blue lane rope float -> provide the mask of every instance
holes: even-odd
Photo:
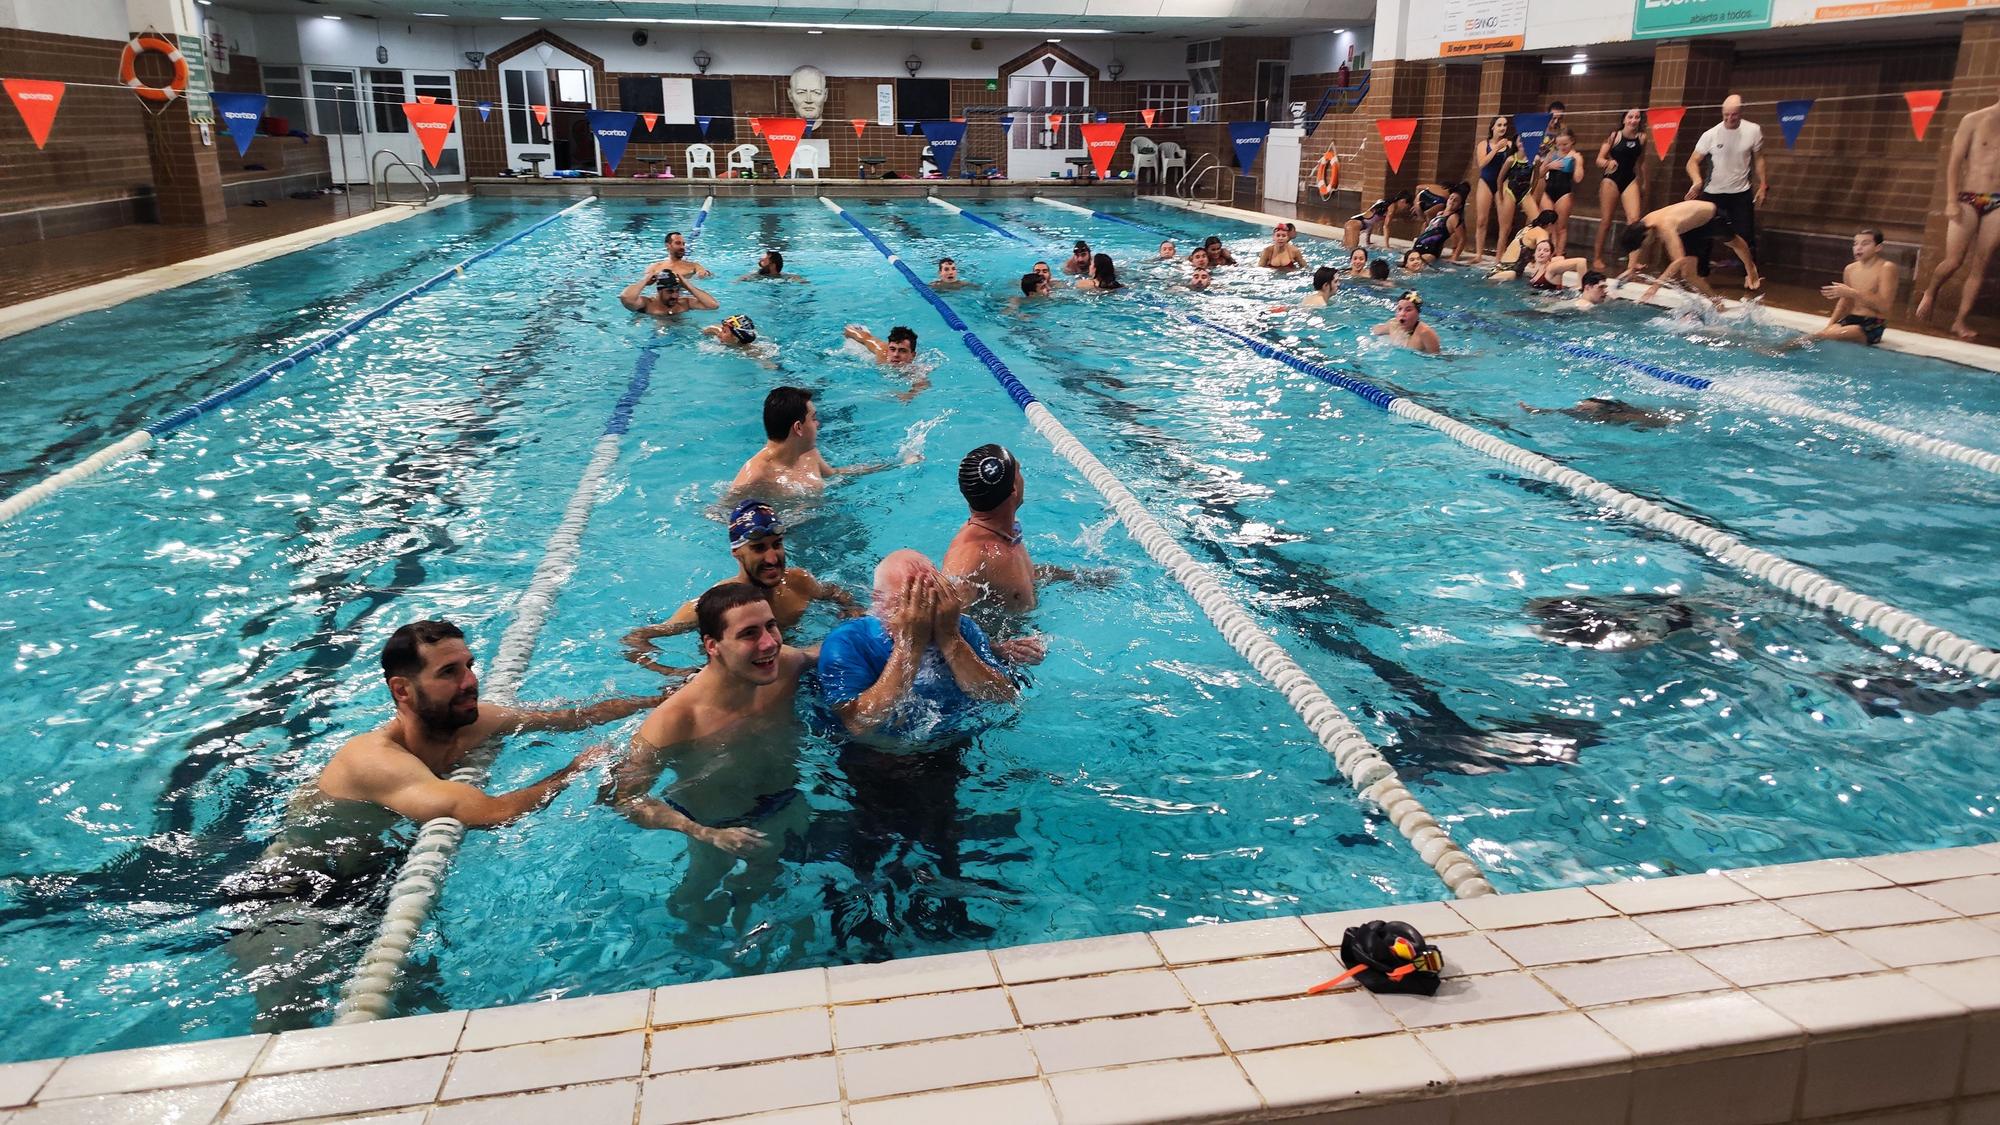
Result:
[[[500,704],[514,704],[541,629],[554,609],[557,596],[575,571],[583,534],[630,427],[635,409],[650,387],[661,345],[649,344],[639,352],[630,381],[613,406],[590,459],[571,496],[505,632],[485,681],[487,694]],[[407,963],[411,946],[428,918],[465,831],[462,821],[444,816],[423,823],[390,891],[379,930],[343,987],[333,1021],[336,1025],[368,1022],[388,1015],[394,988]],[[478,752],[450,775],[450,780],[483,789],[487,781],[494,748]],[[697,242],[714,199],[706,198],[686,240]]]
[[[1013,240],[1025,243],[1029,240],[1004,227],[997,224],[977,214],[942,199],[934,195],[925,197],[932,203],[951,211],[976,224]]]
[[[876,235],[833,200],[821,196],[821,202],[863,236],[940,316],[1022,411],[1032,426],[1103,495],[1133,538],[1182,585],[1231,646],[1284,696],[1357,792],[1378,807],[1457,898],[1469,898],[1493,893],[1493,887],[1474,861],[1415,798],[1379,749],[1372,745],[1324,691],[1213,576],[1176,543],[1122,482],[1068,431],[976,333],[972,332],[946,301],[926,285]]]
[[[1163,239],[1171,239],[1180,237],[1169,232],[1116,215],[1038,195],[1031,198],[1038,203],[1087,215],[1099,220],[1119,224],[1141,230]]]
[[[465,269],[533,234],[594,201],[593,196],[557,212],[329,330],[241,380],[194,403],[150,423],[65,470],[54,474],[0,502],[0,526],[10,522],[58,493],[149,447],[154,441],[254,391],[278,375],[327,350],[415,298],[463,274]]]
[[[1456,441],[1532,475],[1558,485],[1582,499],[1605,506],[1641,524],[1670,535],[1723,562],[1800,599],[1870,627],[1904,645],[1955,666],[1982,680],[2000,679],[2000,653],[1912,614],[1853,590],[1812,569],[1750,545],[1729,534],[1604,483],[1533,452],[1511,444],[1358,378],[1191,314],[1172,313],[1190,323],[1222,335],[1259,354],[1353,394],[1391,413],[1436,429]]]

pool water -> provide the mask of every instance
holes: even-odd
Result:
[[[292,958],[258,970],[240,940],[256,910],[223,887],[277,830],[285,798],[349,738],[391,713],[374,657],[395,625],[447,615],[487,661],[644,345],[662,355],[520,693],[528,701],[656,692],[660,679],[622,659],[618,640],[733,572],[715,510],[728,480],[761,440],[760,401],[780,381],[815,389],[829,462],[924,461],[849,481],[789,515],[792,563],[861,593],[885,552],[910,545],[938,557],[965,515],[953,481],[963,451],[997,439],[1024,462],[1028,544],[1039,562],[1115,570],[1116,582],[1050,586],[1032,623],[1051,646],[1017,710],[961,746],[899,763],[856,756],[803,719],[777,743],[719,751],[717,771],[776,753],[797,776],[783,863],[717,887],[692,879],[686,837],[633,827],[579,782],[539,814],[467,838],[397,1005],[404,1011],[489,1005],[795,967],[1436,898],[1441,882],[1352,792],[1280,696],[1257,679],[876,251],[817,201],[719,201],[692,255],[712,265],[723,313],[748,312],[778,348],[776,369],[623,311],[615,298],[695,210],[679,200],[583,207],[248,397],[0,530],[0,629],[15,657],[0,709],[13,733],[0,802],[0,1000],[14,1012],[11,1059],[244,1032],[274,975],[311,985],[289,1022],[315,1021],[374,927],[381,876],[318,910]],[[1466,449],[1167,314],[1185,309],[1349,370],[1989,644],[2000,634],[1992,475],[1570,357],[1547,342],[1435,316],[1448,355],[1424,360],[1368,336],[1393,291],[1347,290],[1325,312],[1274,314],[1307,280],[1233,268],[1204,296],[1173,287],[1184,267],[1149,264],[1158,236],[1020,200],[971,208],[1035,241],[1027,248],[917,200],[848,208],[921,272],[949,253],[973,286],[946,295],[967,322],[1200,560],[1214,568],[1398,767],[1503,890],[1991,840],[1994,692]],[[11,492],[556,209],[482,199],[0,342],[0,383],[21,407],[5,419],[0,491]],[[1537,316],[1521,292],[1450,271],[1418,277],[1428,312],[1454,311],[1993,448],[2000,443],[2000,391],[1990,376],[1935,361],[1833,346],[1769,360],[1745,346],[1775,329],[1698,325],[1621,303],[1588,320]],[[1034,252],[1058,264],[1078,236],[1125,264],[1126,293],[1011,303]],[[1648,641],[1614,652],[1537,636],[1538,598],[1602,598]],[[847,322],[915,327],[933,385],[919,394],[839,341]],[[634,721],[590,733],[516,738],[497,760],[494,789],[527,783]],[[1599,393],[1686,417],[1649,432],[1525,412]],[[1218,232],[1248,259],[1264,235],[1250,226],[1129,202],[1108,208],[1183,240]],[[810,285],[736,281],[773,246]],[[160,359],[135,376],[127,342],[144,325]],[[816,641],[834,616],[816,607],[797,639]],[[1327,242],[1303,240],[1314,264],[1342,257]]]

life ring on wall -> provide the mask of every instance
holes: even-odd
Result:
[[[1329,148],[1320,158],[1313,171],[1313,181],[1321,200],[1329,199],[1338,185],[1340,173],[1338,156],[1334,148]]]
[[[125,44],[121,57],[119,78],[122,83],[131,88],[142,99],[157,103],[167,103],[186,90],[189,73],[188,63],[177,46],[165,39],[155,35],[141,35]],[[136,74],[135,61],[140,54],[149,52],[165,55],[175,68],[173,77],[168,86],[154,86],[141,82]]]

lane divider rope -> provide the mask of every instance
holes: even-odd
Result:
[[[1248,611],[1148,513],[1128,488],[1070,433],[939,295],[930,289],[876,235],[833,200],[821,196],[821,202],[866,238],[957,333],[966,349],[984,365],[1027,418],[1031,425],[1104,496],[1134,539],[1183,586],[1232,647],[1281,692],[1357,792],[1377,806],[1456,897],[1469,898],[1493,893],[1493,887],[1473,860],[1410,792],[1392,765],[1289,654],[1262,629]]]
[[[62,491],[151,446],[157,438],[189,424],[202,416],[250,393],[279,374],[328,349],[411,300],[462,274],[464,269],[533,234],[595,200],[593,196],[560,211],[464,260],[329,330],[236,383],[136,430],[78,463],[25,488],[0,503],[0,526],[8,523]]]
[[[1035,202],[1087,215],[1099,220],[1120,224],[1138,229],[1164,239],[1171,239],[1179,237],[1163,230],[1112,214],[1043,196],[1037,195],[1032,197]]]
[[[951,211],[976,224],[1016,241],[1025,242],[1029,241],[1012,231],[988,220],[981,216],[934,195],[925,197],[932,203]]]
[[[1608,507],[1641,524],[1677,538],[1715,558],[1804,601],[1861,623],[1912,649],[1955,666],[1983,680],[2000,680],[2000,653],[1848,587],[1812,569],[1746,543],[1729,534],[1679,514],[1417,404],[1356,377],[1195,315],[1175,313],[1187,322],[1225,336],[1257,354],[1353,394],[1393,414],[1438,430],[1461,444],[1563,488],[1582,499]]]
[[[583,534],[631,423],[634,411],[649,387],[658,356],[658,344],[641,349],[630,381],[614,407],[575,490],[572,494],[502,638],[486,680],[495,702],[513,704],[523,680],[539,634],[554,608],[558,594],[575,571]],[[438,817],[422,824],[391,888],[378,932],[344,985],[332,1023],[339,1025],[369,1022],[389,1015],[395,983],[407,964],[410,949],[440,893],[444,876],[463,838],[466,826],[454,817]],[[475,752],[449,779],[483,789],[498,741]],[[706,198],[686,240],[692,245],[698,239],[714,199]]]

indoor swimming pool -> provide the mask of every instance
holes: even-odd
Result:
[[[561,203],[481,199],[0,341],[0,496],[8,496],[505,238],[526,237],[133,457],[0,526],[0,635],[12,656],[0,812],[0,1001],[16,1013],[5,1056],[20,1059],[242,1033],[282,994],[274,1027],[320,1023],[376,927],[397,853],[279,919],[296,941],[266,943],[272,908],[238,881],[334,749],[391,714],[375,655],[398,624],[446,616],[487,664],[621,399],[631,418],[519,691],[531,702],[658,693],[661,677],[624,659],[619,640],[734,572],[718,510],[737,467],[761,445],[760,403],[780,383],[815,391],[824,457],[835,465],[920,459],[785,506],[791,562],[862,596],[882,555],[909,546],[937,558],[964,519],[956,463],[977,444],[1006,443],[1025,469],[1024,534],[1037,562],[1087,571],[1092,580],[1046,586],[1032,626],[1049,644],[1016,709],[976,736],[870,773],[802,707],[770,763],[789,791],[782,864],[756,884],[688,885],[687,838],[633,826],[579,782],[539,814],[466,837],[394,1006],[399,1013],[486,1006],[794,968],[1440,898],[1439,876],[1343,779],[1292,708],[1240,656],[864,235],[816,200],[717,200],[693,248],[722,310],[752,316],[776,353],[751,356],[619,307],[671,230],[693,231],[699,200],[595,201],[548,221]],[[1454,269],[1343,288],[1326,310],[1298,311],[1308,278],[1235,266],[1192,294],[1183,263],[1151,262],[1163,234],[1187,248],[1214,232],[1249,263],[1268,231],[1138,201],[1101,205],[1137,227],[1019,199],[965,204],[1020,242],[919,200],[846,201],[847,213],[926,279],[948,254],[969,284],[940,294],[967,326],[1301,664],[1502,891],[1993,841],[1995,687],[1269,358],[1200,320],[1347,373],[1756,545],[1983,645],[2000,640],[2000,477],[1976,467],[1647,375],[1638,363],[1809,403],[1985,450],[2000,448],[2000,386],[1989,371],[1837,344],[1767,357],[1783,329],[1617,302],[1589,316],[1547,315],[1522,290]],[[1020,302],[1019,275],[1083,238],[1118,261],[1126,290]],[[494,789],[525,785],[603,738],[624,744],[637,719],[592,732],[511,739],[493,771]],[[1402,288],[1419,289],[1446,354],[1420,358],[1368,334]],[[928,387],[841,342],[852,323],[915,328]],[[1550,413],[1593,395],[1657,412],[1644,429]],[[773,247],[806,283],[740,280]],[[817,605],[791,640],[815,643],[837,618]],[[1333,243],[1303,238],[1312,265],[1346,260]],[[663,644],[678,664],[699,657],[686,636]]]

